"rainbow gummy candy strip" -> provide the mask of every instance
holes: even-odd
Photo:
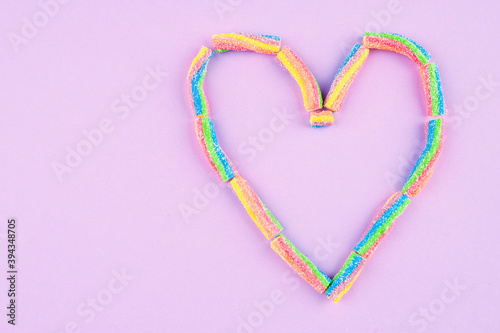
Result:
[[[281,257],[296,271],[319,292],[324,292],[326,288],[330,285],[331,279],[317,268],[306,256],[304,256],[284,235],[280,235],[271,241],[271,246],[274,250]]]
[[[413,197],[419,193],[431,175],[435,164],[441,152],[443,137],[443,120],[439,118],[437,119],[433,119],[428,122],[427,133],[427,142],[424,150],[420,156],[409,177],[403,188],[403,192],[409,196]]]
[[[281,233],[283,228],[256,194],[246,180],[238,174],[228,158],[219,145],[213,123],[209,117],[210,111],[203,88],[203,84],[208,62],[215,52],[203,46],[193,61],[188,73],[188,85],[192,108],[196,115],[195,130],[200,145],[212,167],[223,181],[229,181],[229,186],[239,199],[252,219],[271,242],[271,246],[284,260],[319,292],[324,292],[337,303],[353,284],[368,259],[393,227],[396,220],[410,203],[410,199],[418,194],[429,179],[442,148],[443,138],[443,117],[446,112],[440,76],[436,64],[429,62],[430,56],[422,47],[410,39],[397,34],[377,33],[365,33],[362,45],[356,44],[336,74],[324,104],[326,109],[321,109],[323,105],[322,95],[317,82],[307,67],[297,55],[287,47],[280,51],[280,38],[268,35],[234,34],[219,34],[213,36],[214,45],[218,53],[230,50],[249,50],[262,53],[277,54],[276,61],[293,76],[299,85],[302,93],[306,110],[311,111],[310,120],[312,127],[330,126],[334,123],[333,112],[340,110],[348,89],[364,63],[371,49],[391,50],[408,56],[419,66],[425,92],[428,115],[434,118],[427,122],[427,143],[402,190],[394,194],[383,206],[347,259],[338,273],[331,279],[322,272]]]
[[[321,109],[323,105],[322,95],[318,83],[311,72],[300,58],[288,47],[284,47],[277,55],[276,60],[285,70],[291,74],[298,84],[302,93],[305,109],[308,111],[312,111]]]
[[[312,127],[317,127],[332,126],[334,122],[333,112],[330,110],[322,110],[318,111],[312,111],[310,114],[310,123]]]
[[[228,33],[226,34],[219,34],[213,35],[213,43],[217,53],[233,50],[238,51],[251,51],[268,54],[277,54],[280,50],[280,37],[269,35],[260,35],[241,33]]]
[[[412,40],[404,36],[398,34],[384,33],[376,33],[368,32],[364,34],[363,45],[367,48],[393,51],[407,56],[415,62],[420,67],[425,66],[431,57],[429,53],[421,46]]]
[[[229,182],[229,186],[241,201],[250,216],[268,240],[277,236],[283,229],[280,224],[262,202],[245,179],[241,175],[237,175]]]
[[[188,73],[188,78],[187,78],[191,100],[191,105],[194,112],[196,116],[205,115],[209,115],[210,111],[206,97],[203,88],[203,84],[205,76],[207,70],[207,66],[208,62],[213,55],[213,51],[203,46],[193,61]]]
[[[369,53],[369,49],[357,43],[354,47],[339,69],[334,79],[324,103],[324,107],[334,111],[340,111],[345,97],[350,86],[356,76],[363,65]]]
[[[397,217],[399,217],[409,204],[411,200],[404,194],[398,192],[389,199],[373,222],[368,230],[354,249],[358,254],[367,259],[372,255],[376,248],[392,228]]]
[[[198,140],[204,152],[212,167],[223,181],[227,181],[233,178],[236,174],[234,168],[219,144],[215,132],[213,123],[208,116],[200,116],[196,118],[195,123],[196,132]]]
[[[434,63],[428,63],[428,64],[420,68],[421,76],[423,81],[428,111],[428,116],[441,116],[445,114],[445,107],[440,77],[437,65]]]
[[[331,283],[326,290],[326,294],[328,298],[332,299],[337,303],[342,297],[350,288],[354,282],[357,278],[363,267],[366,261],[363,257],[356,253],[352,252],[342,267],[340,271],[336,274]]]

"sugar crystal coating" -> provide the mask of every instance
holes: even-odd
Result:
[[[356,44],[339,69],[332,83],[324,104],[325,107],[333,111],[340,111],[341,108],[346,95],[349,88],[354,79],[362,67],[369,53],[369,49],[359,44]]]
[[[218,142],[213,123],[208,116],[198,116],[195,120],[195,131],[201,147],[213,169],[214,169],[221,180],[227,181],[233,178],[237,173],[232,164],[220,146]]]
[[[364,258],[355,252],[351,252],[349,256],[339,272],[335,276],[332,280],[331,284],[327,287],[326,293],[327,297],[334,300],[337,303],[342,297],[349,289],[357,278],[363,267],[366,262]]]
[[[205,115],[209,115],[210,111],[206,96],[203,87],[204,80],[207,70],[207,65],[210,59],[213,55],[213,51],[203,46],[196,57],[195,57],[189,70],[187,79],[190,98],[191,106],[196,116]]]
[[[270,239],[278,235],[283,229],[281,225],[262,202],[253,190],[249,183],[240,175],[236,175],[229,183],[229,186],[240,200],[250,216],[265,236]]]
[[[242,33],[227,33],[225,34],[219,34],[213,35],[213,43],[217,53],[224,52],[231,50],[240,51],[251,51],[268,54],[277,54],[280,49],[280,37],[269,35],[261,35]]]
[[[434,63],[428,63],[428,64],[420,68],[421,75],[423,83],[426,99],[426,103],[429,116],[440,116],[445,115],[446,111],[445,103],[444,101],[440,76],[437,65]]]
[[[416,163],[408,179],[403,188],[402,192],[411,197],[413,197],[417,195],[426,183],[433,171],[434,166],[441,152],[443,139],[443,120],[439,118],[437,119],[433,119],[428,122],[427,131],[427,143],[422,153]]]
[[[429,53],[421,46],[412,40],[404,36],[398,34],[384,33],[378,33],[368,32],[364,34],[363,45],[368,48],[373,49],[387,50],[396,52],[405,55],[411,59],[420,67],[421,67],[427,64],[431,57]]]
[[[278,235],[271,243],[272,248],[298,273],[318,291],[322,293],[329,286],[331,279],[322,272],[304,255],[283,235]]]
[[[383,207],[361,239],[354,249],[357,253],[367,259],[371,256],[380,243],[387,235],[394,225],[395,221],[399,217],[409,204],[410,200],[407,195],[398,192],[389,199]]]
[[[300,58],[288,47],[284,47],[277,55],[276,60],[285,70],[291,74],[298,84],[302,93],[305,109],[308,111],[312,111],[321,109],[323,105],[322,95],[318,84],[311,72]]]
[[[310,123],[312,127],[317,127],[332,126],[334,122],[333,112],[330,110],[321,110],[317,111],[312,111],[310,114]]]

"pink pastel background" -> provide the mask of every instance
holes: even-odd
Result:
[[[498,63],[499,4],[495,1],[386,1],[314,2],[222,0],[194,1],[70,1],[54,6],[54,0],[3,1],[0,8],[0,300],[0,332],[360,332],[499,332],[500,299],[499,234],[498,202],[500,70]],[[216,178],[196,141],[185,79],[190,63],[202,45],[211,46],[212,33],[243,32],[277,35],[307,63],[325,95],[340,64],[364,31],[396,32],[412,38],[429,50],[440,69],[448,110],[444,150],[427,187],[413,201],[340,304],[333,303],[302,280],[275,254],[231,191]],[[311,129],[296,82],[267,55],[233,52],[217,55],[210,61],[205,86],[221,145],[285,229],[285,234],[328,275],[334,276],[383,202],[401,187],[424,144],[424,97],[418,69],[407,57],[374,50],[355,81],[333,128]],[[7,219],[17,220],[17,326],[7,325]],[[141,98],[126,105],[125,98],[133,92]],[[87,156],[78,158],[67,152],[79,150]],[[94,135],[91,145],[85,135]]]

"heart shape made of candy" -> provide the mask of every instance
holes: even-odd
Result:
[[[428,119],[426,124],[427,138],[425,147],[417,161],[401,191],[392,195],[383,206],[347,259],[338,273],[332,279],[323,273],[282,234],[283,229],[281,225],[255,193],[245,178],[238,173],[218,142],[213,122],[210,118],[210,109],[203,87],[208,62],[215,52],[203,46],[193,61],[188,73],[188,87],[192,109],[195,114],[195,129],[198,140],[210,164],[222,181],[229,182],[229,186],[240,200],[255,223],[271,243],[271,247],[295,270],[319,292],[325,292],[328,297],[336,302],[347,292],[360,273],[367,260],[394,225],[396,218],[400,216],[412,199],[422,190],[432,173],[436,162],[440,154],[443,140],[443,117],[446,112],[439,72],[436,64],[431,62],[429,53],[421,46],[410,39],[399,34],[381,33],[364,33],[362,44],[356,44],[337,72],[324,102],[317,81],[302,60],[288,47],[281,48],[281,39],[277,36],[240,33],[214,34],[213,41],[217,53],[229,51],[251,51],[268,54],[276,55],[276,61],[297,81],[302,94],[305,109],[310,112],[310,122],[313,127],[328,126],[333,125],[333,113],[340,111],[349,87],[358,73],[372,49],[393,51],[407,56],[415,62],[420,70],[425,93]]]

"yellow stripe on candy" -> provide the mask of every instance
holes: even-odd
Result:
[[[325,103],[325,107],[329,108],[333,108],[333,103],[338,99],[339,95],[339,94],[342,90],[347,88],[346,86],[346,82],[348,82],[351,77],[357,72],[359,68],[363,63],[368,55],[369,51],[367,47],[363,52],[360,57],[346,73],[342,78],[335,88],[332,94],[330,99]]]
[[[280,51],[277,56],[279,59],[287,69],[295,80],[296,80],[299,85],[304,101],[304,103],[307,107],[307,99],[308,101],[307,94],[307,89],[306,89],[304,81],[297,70],[296,69],[283,52],[284,51]]]
[[[191,70],[198,61],[209,52],[210,52],[210,49],[206,48],[208,47],[203,46],[200,51],[197,55],[193,60],[189,71],[191,71]]]
[[[359,276],[359,272],[354,279],[345,287],[336,299],[334,299],[335,304],[336,303],[340,301],[342,297],[346,294],[358,277]]]
[[[250,216],[253,220],[256,220],[256,217],[253,212],[249,204],[248,200],[246,200],[246,198],[238,182],[234,181],[235,182],[231,182],[231,184],[236,194],[244,206]],[[260,225],[257,226],[263,231]]]

